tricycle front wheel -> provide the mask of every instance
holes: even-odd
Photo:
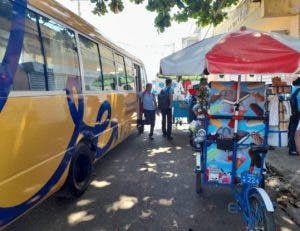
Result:
[[[196,170],[196,174],[195,172],[196,178],[196,183],[195,181],[196,189],[196,193],[199,194],[200,194],[202,190],[201,179],[201,172],[200,170]]]
[[[253,194],[255,195],[251,195],[249,199],[250,199],[250,219],[252,222],[252,227],[249,227],[249,230],[257,230],[272,231],[276,231],[276,226],[274,221],[273,212],[271,212],[267,211],[265,204],[261,197],[257,194]]]

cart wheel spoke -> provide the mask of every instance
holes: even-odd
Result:
[[[275,231],[276,227],[274,221],[273,215],[272,213],[267,211],[264,202],[258,194],[255,194],[250,196],[250,208],[251,206],[249,217],[252,222],[252,226],[250,230],[255,230],[260,231],[258,230],[269,231]]]

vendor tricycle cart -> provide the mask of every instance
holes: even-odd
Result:
[[[275,230],[275,225],[273,217],[274,208],[270,198],[264,190],[264,161],[268,148],[267,144],[268,124],[268,115],[265,109],[265,92],[266,88],[264,83],[254,82],[212,82],[209,92],[210,112],[205,117],[199,118],[203,127],[199,129],[205,130],[205,137],[202,142],[196,146],[196,189],[197,193],[201,193],[202,185],[214,185],[230,187],[234,191],[236,203],[232,203],[228,206],[229,212],[234,212],[241,211],[246,222],[248,229],[253,230]]]
[[[235,193],[236,203],[229,206],[230,211],[241,210],[248,230],[275,230],[273,218],[274,207],[269,197],[263,188],[263,164],[267,149],[268,116],[264,107],[265,101],[264,83],[241,83],[241,75],[296,73],[300,68],[300,40],[291,37],[274,33],[256,31],[243,27],[239,30],[226,33],[202,40],[161,60],[160,66],[161,74],[166,75],[201,75],[210,73],[223,76],[226,74],[238,76],[238,82],[218,83],[211,84],[209,99],[209,111],[204,119],[206,124],[198,134],[205,134],[203,138],[195,137],[199,141],[204,140],[198,145],[198,151],[196,161],[196,186],[199,193],[202,184],[211,184],[231,187]]]

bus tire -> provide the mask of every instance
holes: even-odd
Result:
[[[66,183],[66,188],[68,193],[75,197],[80,197],[87,189],[91,180],[92,174],[93,164],[94,158],[94,154],[91,149],[89,144],[86,142],[80,142],[77,146],[74,154],[71,160],[69,171]]]

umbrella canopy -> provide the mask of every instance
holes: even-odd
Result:
[[[203,74],[206,67],[209,73],[219,74],[259,74],[282,73],[295,73],[300,68],[300,40],[288,36],[270,32],[270,33],[251,30],[244,27],[240,30],[215,36],[201,41],[162,59],[160,63],[161,74],[166,75],[198,75]]]
[[[224,34],[205,39],[192,45],[164,58],[160,62],[160,71],[162,75],[174,75],[176,76],[181,75],[185,76],[197,75],[201,75],[206,67],[206,63],[205,56],[208,51],[219,41],[224,37]]]

